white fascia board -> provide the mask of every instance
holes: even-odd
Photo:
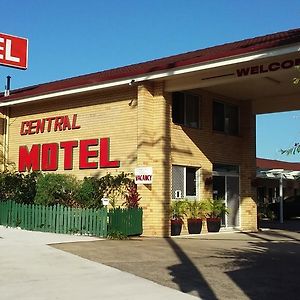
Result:
[[[245,54],[238,56],[230,57],[222,59],[217,60],[212,62],[207,62],[176,68],[166,71],[160,71],[140,76],[135,76],[125,79],[112,81],[104,83],[97,84],[92,86],[77,88],[40,95],[36,96],[13,100],[5,103],[0,103],[0,107],[9,106],[30,102],[53,98],[63,96],[99,90],[112,87],[127,85],[133,82],[135,83],[150,80],[156,80],[173,76],[178,75],[225,66],[251,61],[259,59],[267,58],[293,53],[300,51],[300,43],[292,46],[286,47],[282,47],[268,50],[264,51],[255,52],[255,54]]]

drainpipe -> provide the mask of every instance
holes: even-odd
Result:
[[[8,154],[9,134],[9,123],[10,107],[6,107],[4,110],[3,115],[4,113],[4,117],[3,140],[3,168],[2,166],[3,171],[5,171],[8,160]],[[10,95],[11,83],[11,76],[7,76],[6,79],[6,83],[5,87],[4,96],[7,97]]]
[[[3,145],[3,171],[5,171],[8,160],[8,154],[9,136],[9,124],[10,118],[9,116],[10,112],[10,108],[8,107],[6,107],[4,111],[4,125],[3,132],[4,130]]]

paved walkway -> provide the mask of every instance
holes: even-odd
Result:
[[[131,300],[164,299],[181,300],[196,299],[195,297],[155,283],[128,273],[76,256],[49,246],[47,244],[55,243],[83,241],[87,242],[95,241],[99,243],[104,242],[94,238],[36,232],[32,232],[16,229],[6,228],[0,225],[0,268],[1,272],[0,281],[0,300],[14,300],[18,299],[25,300],[66,300],[70,299],[74,300],[85,299],[87,300],[100,299],[108,300],[112,299],[121,300],[126,299]]]

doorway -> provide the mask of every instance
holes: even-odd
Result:
[[[238,166],[229,165],[225,165],[215,164],[213,167],[213,199],[224,199],[225,204],[229,212],[230,213],[222,215],[222,219],[221,226],[231,228],[239,227],[240,223],[240,200],[239,193],[240,189],[239,170]]]

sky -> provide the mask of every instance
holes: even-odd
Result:
[[[76,76],[127,65],[244,39],[300,27],[300,0],[294,0],[175,0],[64,0],[0,0],[0,32],[29,38],[29,66],[26,71],[0,66],[0,91],[4,90],[6,76],[12,76],[12,89]],[[300,156],[282,156],[279,149],[289,147],[296,141],[300,140],[300,110],[286,113],[262,115],[257,117],[257,157],[290,161],[300,161]]]

